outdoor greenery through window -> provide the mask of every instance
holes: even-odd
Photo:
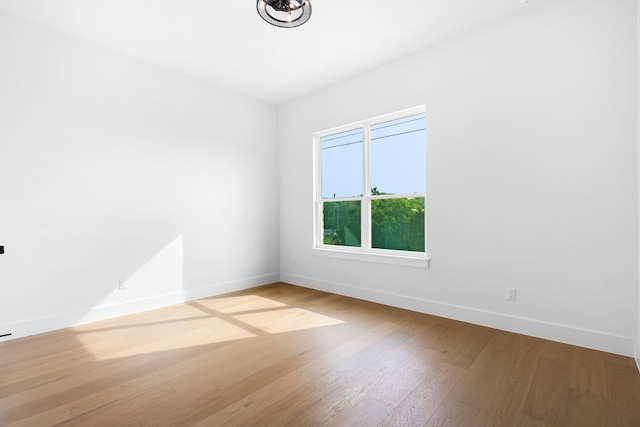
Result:
[[[316,213],[316,247],[373,253],[412,254],[426,254],[425,222],[426,174],[426,115],[423,107],[406,111],[315,134],[317,182]]]

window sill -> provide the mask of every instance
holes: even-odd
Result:
[[[312,248],[312,255],[348,260],[388,264],[402,266],[427,269],[430,268],[430,259],[425,255],[421,256],[397,255],[382,253],[377,253],[324,248]]]

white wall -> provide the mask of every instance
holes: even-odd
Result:
[[[6,245],[6,254],[0,256],[0,334],[11,333],[15,337],[274,281],[279,278],[277,111],[275,107],[210,86],[83,41],[36,26],[6,15],[0,15],[0,245]],[[117,291],[118,279],[127,279],[127,290]]]
[[[638,272],[638,192],[636,135],[635,0],[558,0],[542,3],[528,11],[287,104],[280,108],[281,276],[284,281],[547,338],[632,356],[636,331]],[[428,119],[428,240],[433,267],[429,270],[333,259],[312,255],[312,132],[421,104],[426,104]],[[517,287],[518,301],[506,302],[506,287]]]
[[[636,4],[637,11],[636,28],[636,35],[637,39],[636,50],[636,56],[637,64],[636,62],[637,84],[637,99],[636,108],[638,116],[637,118],[638,158],[638,177],[639,181],[638,186],[639,195],[638,200],[640,204],[640,7]],[[635,356],[637,365],[640,371],[640,279],[638,285],[638,304],[637,308],[638,314],[638,318],[637,331]],[[638,221],[640,224],[640,205],[639,207],[639,212]],[[638,263],[638,267],[640,270],[640,257]]]

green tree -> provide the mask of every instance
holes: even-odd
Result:
[[[342,201],[340,202],[327,202],[323,203],[323,212],[324,234],[323,240],[324,244],[347,246],[355,246],[357,247],[361,245],[361,201]]]
[[[375,248],[425,252],[425,223],[424,218],[425,208],[423,197],[410,198],[374,199],[371,206],[371,228],[372,247]],[[373,187],[372,196],[386,194]]]
[[[373,248],[425,252],[425,200],[423,196],[414,198],[385,198],[372,200],[371,207],[371,243]],[[324,244],[357,247],[361,245],[361,201],[350,201],[328,202],[323,203]],[[370,193],[374,196],[386,194],[373,187]]]

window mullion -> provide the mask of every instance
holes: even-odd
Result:
[[[370,136],[369,125],[368,123],[363,126],[363,195],[361,205],[361,245],[363,250],[369,251],[371,248],[371,212],[371,200],[370,157]]]

